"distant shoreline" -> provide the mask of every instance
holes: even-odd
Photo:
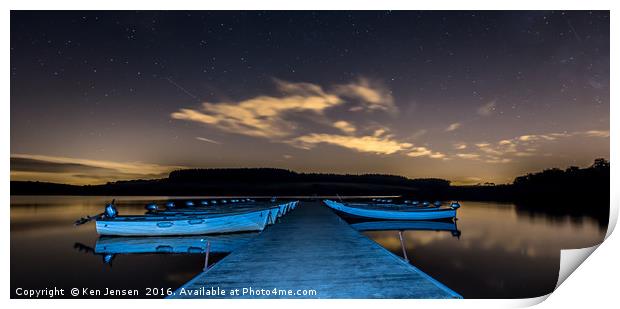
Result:
[[[10,181],[10,195],[19,195],[130,196],[144,195],[151,196],[202,196],[206,195],[233,196],[247,195],[258,196],[399,196],[405,198],[423,200],[445,200],[450,199],[473,200],[514,201],[530,200],[537,201],[559,201],[584,202],[609,200],[609,181],[610,173],[609,162],[604,159],[596,159],[593,165],[585,168],[571,167],[565,170],[555,169],[548,169],[541,172],[516,177],[512,184],[484,184],[464,186],[454,186],[447,180],[436,178],[411,179],[401,176],[378,174],[351,175],[347,174],[301,173],[283,169],[271,168],[247,168],[191,169],[172,171],[167,178],[144,180],[117,181],[99,185],[76,185],[31,181]]]
[[[565,170],[557,169],[549,169],[539,172],[516,177],[512,184],[495,185],[491,184],[464,186],[452,186],[450,181],[436,178],[412,179],[400,176],[375,174],[357,175],[324,174],[314,173],[297,173],[289,170],[268,168],[204,169],[179,170],[171,172],[168,178],[149,180],[118,181],[99,185],[73,185],[31,181],[10,181],[10,196],[37,195],[103,196],[167,196],[171,197],[194,196],[259,196],[272,197],[299,196],[320,198],[324,196],[334,197],[341,196],[391,196],[397,198],[422,201],[448,200],[512,202],[529,211],[542,211],[552,214],[588,215],[598,218],[601,222],[608,220],[610,199],[610,163],[603,159],[596,159],[593,165],[585,168],[571,167]]]

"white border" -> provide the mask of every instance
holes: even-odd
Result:
[[[99,3],[73,0],[37,1],[11,1],[2,1],[3,10],[2,19],[2,44],[6,56],[2,59],[3,77],[2,87],[5,100],[1,105],[3,121],[1,122],[3,138],[2,149],[6,156],[2,166],[2,171],[5,178],[1,188],[4,199],[4,232],[2,238],[2,247],[5,253],[0,256],[5,269],[9,267],[10,217],[9,213],[10,149],[10,77],[10,13],[10,9],[29,10],[57,10],[61,9],[74,10],[78,9],[95,10],[107,9],[132,10],[228,9],[233,10],[268,9],[284,10],[289,9],[338,9],[347,10],[398,9],[471,10],[546,10],[550,9],[577,10],[611,10],[611,55],[618,54],[618,43],[613,34],[618,34],[618,21],[615,17],[619,1],[608,1],[550,0],[490,1],[473,0],[467,1],[450,0],[440,1],[422,1],[418,2],[387,0],[376,1],[332,0],[318,0],[300,3],[296,1],[272,0],[250,1],[233,0],[204,2],[190,0],[131,2],[124,0],[109,0]],[[546,308],[598,306],[606,307],[617,302],[617,285],[616,280],[620,274],[617,265],[620,249],[620,241],[617,235],[611,234],[612,228],[608,232],[608,239],[589,257],[587,262],[580,266],[541,306]],[[542,297],[537,299],[519,300],[470,300],[448,301],[414,300],[343,300],[327,301],[305,300],[301,301],[289,300],[264,301],[252,300],[209,300],[208,306],[229,306],[291,308],[290,307],[312,308],[318,306],[340,307],[344,306],[397,308],[414,304],[433,307],[443,307],[457,305],[469,308],[521,307],[535,304],[547,298]],[[204,301],[185,301],[181,304],[174,301],[124,300],[95,301],[87,300],[10,300],[9,276],[5,275],[0,288],[6,305],[17,308],[28,307],[35,305],[73,307],[105,308],[116,305],[147,305],[156,308],[171,306],[206,306]],[[619,142],[616,137],[618,133],[618,125],[611,121],[611,155],[612,171],[611,188],[618,188],[618,173],[617,162]],[[610,227],[614,226],[617,218],[619,197],[617,191],[612,191],[612,221]],[[617,86],[618,61],[611,57],[611,85]],[[618,119],[618,108],[611,104],[611,119]],[[613,90],[610,97],[613,102]]]

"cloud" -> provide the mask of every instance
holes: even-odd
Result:
[[[461,123],[457,122],[455,123],[453,123],[448,126],[445,130],[445,131],[450,132],[456,130],[461,127]]]
[[[571,133],[566,132],[562,133],[558,133],[538,134],[522,135],[517,138],[518,140],[523,142],[538,141],[544,140],[549,141],[554,141],[561,138],[565,138],[574,136],[583,133],[581,132],[575,132]]]
[[[507,163],[512,162],[515,158],[524,157],[529,157],[537,155],[551,156],[549,153],[541,154],[537,154],[539,147],[545,143],[554,142],[564,139],[574,137],[605,138],[609,138],[609,131],[603,130],[590,130],[588,131],[562,132],[557,132],[541,134],[532,134],[522,135],[509,139],[503,139],[495,143],[481,142],[475,144],[479,151],[478,157],[468,154],[458,154],[455,156],[466,159],[481,159],[488,163]]]
[[[354,112],[363,111],[364,109],[364,107],[360,106],[352,106],[354,107],[350,107],[349,110],[349,111]]]
[[[500,157],[505,155],[508,153],[513,153],[517,151],[516,146],[517,146],[513,141],[509,140],[500,140],[499,142],[492,144],[487,142],[477,143],[475,144],[482,153],[480,154],[492,157]],[[467,158],[467,156],[461,156],[461,158]],[[479,156],[474,158],[477,159],[481,156]],[[470,156],[469,157],[473,158],[475,157]]]
[[[499,163],[508,163],[512,162],[512,159],[508,158],[491,157],[491,158],[486,159],[485,162],[488,163],[496,164]]]
[[[477,114],[483,116],[489,116],[495,111],[496,107],[496,103],[495,101],[491,101],[481,106],[477,109]]]
[[[340,96],[346,98],[350,98],[359,100],[363,106],[357,106],[350,109],[352,111],[359,111],[365,108],[372,111],[377,110],[386,111],[394,114],[398,109],[394,103],[391,93],[387,88],[376,82],[371,82],[369,79],[361,78],[356,82],[343,85],[338,85],[334,88],[334,92]]]
[[[462,177],[464,178],[460,178],[454,179],[451,183],[454,185],[471,185],[480,184],[483,180],[482,178],[478,177]]]
[[[479,147],[479,148],[481,151],[490,155],[497,156],[501,156],[505,153],[501,151],[496,149],[491,148],[487,146],[488,147]]]
[[[388,134],[387,128],[375,129],[372,135],[359,137],[347,135],[321,134],[309,134],[290,140],[289,143],[297,147],[308,149],[312,148],[321,143],[336,145],[361,152],[367,152],[381,154],[403,153],[407,156],[415,158],[420,157],[448,160],[456,158],[468,160],[477,160],[492,164],[504,164],[514,162],[517,158],[535,156],[539,150],[539,144],[545,142],[552,142],[562,138],[577,136],[600,137],[608,136],[608,131],[596,130],[572,132],[521,135],[510,139],[503,139],[496,142],[482,142],[474,143],[474,148],[469,152],[445,153],[422,146],[415,146],[411,143],[400,141],[394,138],[394,134]],[[451,145],[457,150],[468,149],[468,145],[462,142]],[[344,128],[345,124],[339,125]]]
[[[275,79],[274,82],[278,92],[279,96],[259,95],[242,101],[205,102],[198,108],[182,108],[170,114],[173,119],[184,120],[206,124],[227,132],[271,139],[282,139],[296,134],[299,128],[299,124],[292,120],[295,115],[308,116],[308,112],[322,117],[328,109],[345,104],[356,104],[361,110],[395,112],[397,110],[389,90],[376,83],[371,83],[368,79],[360,78],[357,82],[341,85],[336,85],[327,90],[316,84],[301,82],[296,83]]]
[[[420,138],[420,137],[424,136],[427,132],[427,130],[425,129],[419,129],[409,136],[409,138],[414,139]]]
[[[202,141],[215,144],[221,144],[220,142],[210,139],[202,137],[196,137],[196,139]]]
[[[517,147],[516,139],[504,139],[492,144],[487,142],[477,143],[475,144],[481,152],[479,156],[474,159],[481,158],[483,155],[486,159],[486,162],[491,163],[507,163],[512,161],[510,160],[501,160],[503,156],[517,152],[518,152]],[[467,157],[462,156],[463,159]]]
[[[380,129],[376,129],[373,133],[373,136],[377,137],[382,135],[386,133],[387,131],[387,129],[383,128],[378,128]]]
[[[609,137],[610,135],[610,134],[609,130],[589,130],[591,131],[579,132],[582,134],[591,137]]]
[[[411,149],[413,150],[412,151],[407,153],[407,156],[414,157],[427,157],[437,159],[442,159],[446,158],[446,155],[440,152],[435,152],[425,147],[415,147]]]
[[[11,154],[11,180],[28,180],[47,181],[76,184],[81,184],[104,183],[110,181],[121,180],[161,178],[167,176],[170,171],[182,168],[184,166],[163,165],[139,162],[120,162],[62,157],[26,154]]]
[[[466,149],[467,148],[467,144],[465,143],[456,143],[453,145],[455,149],[460,150]]]
[[[77,172],[80,173],[96,173],[108,170],[104,168],[71,162],[52,162],[44,160],[31,158],[24,156],[23,157],[18,155],[17,157],[10,157],[10,163],[11,171],[30,172],[55,173]]]
[[[345,133],[350,133],[348,134],[354,133],[356,132],[356,128],[352,123],[345,121],[337,121],[332,125],[336,128],[337,128]]]
[[[590,130],[586,131],[565,132],[559,133],[538,134],[524,135],[518,136],[518,140],[526,142],[529,141],[537,141],[542,140],[553,141],[562,138],[577,136],[596,137],[605,138],[610,136],[609,130]]]
[[[352,136],[346,135],[324,134],[313,133],[308,135],[297,137],[288,142],[297,147],[308,149],[315,147],[318,144],[328,144],[335,145],[360,152],[364,152],[380,154],[391,154],[408,149],[413,146],[411,143],[402,142],[395,140],[390,136]]]
[[[480,156],[479,154],[471,153],[457,153],[456,156],[463,159],[476,159],[480,158]]]
[[[264,137],[268,138],[289,136],[296,127],[295,123],[286,119],[286,114],[296,112],[310,112],[321,114],[327,109],[343,103],[342,99],[335,95],[326,93],[320,86],[308,83],[290,83],[285,81],[275,80],[278,90],[282,93],[282,97],[266,96],[259,96],[238,102],[203,103],[201,110],[188,109],[184,108],[171,114],[171,118],[197,122],[215,126],[224,131],[258,137]]]
[[[518,138],[520,141],[524,141],[537,140],[537,137],[533,135],[523,135]]]
[[[348,110],[382,111],[392,113],[398,111],[389,90],[378,83],[365,78],[361,78],[354,82],[325,88],[311,83],[294,83],[281,80],[275,80],[279,96],[262,95],[239,101],[205,102],[198,108],[182,108],[171,114],[171,118],[206,124],[227,132],[265,138],[277,142],[284,142],[296,147],[309,149],[321,144],[335,145],[360,152],[383,154],[392,154],[412,149],[413,144],[393,138],[388,127],[382,127],[371,129],[367,127],[357,137],[358,126],[354,123],[345,120],[329,121],[326,111],[337,106],[355,105]],[[314,130],[309,132],[297,122],[301,118],[314,121]],[[319,130],[326,125],[336,128],[345,134],[330,134]],[[428,156],[434,158],[444,158],[444,154],[432,151]],[[206,138],[196,138],[206,142],[217,142]],[[308,118],[309,113],[319,117]]]

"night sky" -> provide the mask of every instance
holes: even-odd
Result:
[[[517,175],[550,167],[589,166],[596,157],[609,158],[610,29],[608,11],[420,12],[328,12],[209,12],[205,11],[143,12],[11,12],[11,179],[84,184],[126,179],[161,177],[173,169],[184,167],[278,167],[301,171],[344,173],[386,173],[414,177],[440,177],[459,183],[510,182]]]

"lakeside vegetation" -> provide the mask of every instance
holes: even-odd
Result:
[[[552,168],[538,172],[516,177],[512,183],[499,185],[487,184],[464,186],[452,186],[448,180],[434,178],[412,179],[401,176],[376,174],[348,175],[317,173],[298,173],[290,170],[271,168],[199,169],[176,170],[170,173],[167,179],[119,181],[100,185],[86,185],[82,186],[39,182],[11,181],[11,195],[167,195],[171,196],[192,195],[309,195],[401,195],[405,199],[430,200],[474,200],[514,202],[524,211],[544,211],[548,213],[579,215],[589,215],[606,222],[609,213],[610,165],[606,159],[596,159],[592,165],[586,168],[572,167],[565,169]]]
[[[375,174],[355,175],[326,174],[322,173],[299,173],[283,169],[269,168],[233,168],[229,169],[191,169],[179,170],[171,172],[168,178],[151,180],[137,180],[110,182],[102,185],[85,185],[81,186],[40,182],[31,182],[11,181],[11,195],[32,195],[55,194],[78,195],[169,195],[173,196],[186,195],[313,195],[398,195],[426,191],[438,192],[450,187],[450,182],[446,180],[430,178],[426,179],[411,179],[400,176]]]
[[[609,218],[610,196],[610,163],[604,159],[596,159],[591,166],[584,168],[573,166],[563,170],[556,168],[546,169],[542,171],[521,176],[515,178],[512,184],[498,185],[454,186],[450,188],[450,198],[464,200],[503,201],[516,203],[518,211],[534,214],[542,212],[548,215],[555,216],[569,215],[575,217],[586,215],[595,218],[601,226],[606,226]]]

